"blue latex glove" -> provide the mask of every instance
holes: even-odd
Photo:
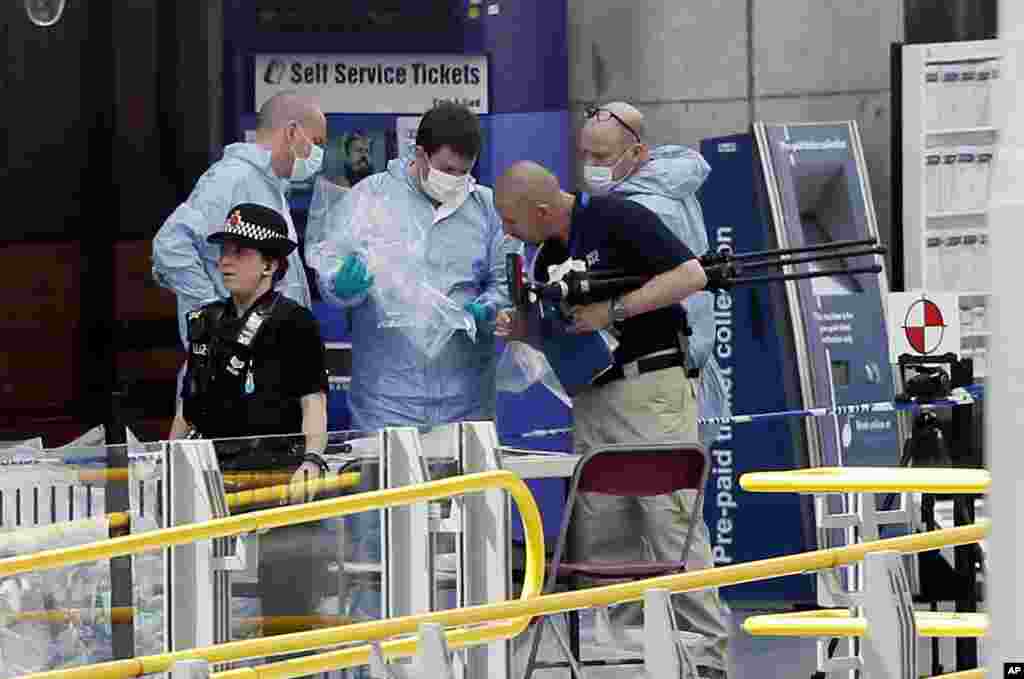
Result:
[[[336,295],[341,298],[351,298],[365,293],[373,283],[374,277],[367,272],[366,265],[362,258],[354,253],[347,255],[335,276],[333,284],[333,288]]]
[[[464,304],[464,310],[471,314],[476,322],[479,329],[493,329],[497,315],[495,308],[492,304],[486,304],[474,301]]]

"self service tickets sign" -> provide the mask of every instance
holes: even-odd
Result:
[[[297,55],[261,54],[254,57],[254,110],[258,111],[264,102],[279,91],[293,90],[316,97],[324,113],[356,113],[421,114],[444,99],[463,104],[476,114],[488,113],[487,57],[482,55]]]

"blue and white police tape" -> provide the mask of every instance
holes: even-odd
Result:
[[[698,424],[734,424],[795,417],[818,417],[841,416],[908,411],[921,412],[919,411],[935,410],[974,403],[973,397],[965,393],[962,397],[941,400],[928,403],[904,402],[891,402],[887,401],[784,411],[714,418],[698,418]]]
[[[698,418],[698,424],[739,424],[796,417],[824,417],[858,415],[904,411],[920,412],[973,404],[980,396],[980,390],[956,389],[950,398],[926,403],[895,401],[886,401],[791,410],[711,418]],[[509,438],[540,438],[560,435],[572,432],[572,427],[551,429],[538,429],[511,436]]]

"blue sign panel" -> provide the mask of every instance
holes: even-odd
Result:
[[[791,419],[723,426],[711,450],[712,464],[704,509],[715,565],[728,565],[804,551],[807,540],[803,527],[801,503],[796,496],[749,493],[739,488],[739,477],[747,472],[785,470],[805,466],[801,438],[795,430],[802,423]],[[797,407],[798,402],[784,390],[788,352],[775,322],[771,298],[782,284],[739,287],[717,294],[715,308],[716,335],[715,355],[723,371],[733,414],[779,411]],[[719,251],[750,252],[775,247],[767,223],[758,208],[753,137],[746,134],[704,140],[700,151],[713,169],[700,194],[710,247]],[[722,590],[728,601],[749,603],[786,601],[792,603],[814,601],[813,580],[803,575],[744,584]]]

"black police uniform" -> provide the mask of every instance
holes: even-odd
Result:
[[[249,437],[296,434],[302,431],[301,397],[328,390],[325,347],[320,335],[318,323],[309,310],[272,289],[263,295],[240,317],[231,299],[215,302],[188,314],[189,356],[182,392],[184,418],[205,438]],[[301,449],[290,455],[287,446],[269,446],[264,442],[259,451],[241,442],[224,442],[217,450],[222,469],[264,468],[302,463]]]
[[[610,196],[593,196],[583,192],[577,194],[571,214],[570,239],[567,245],[556,239],[546,241],[538,253],[534,267],[535,278],[542,283],[548,281],[548,265],[562,265],[567,259],[584,260],[591,271],[611,270],[621,272],[622,276],[652,276],[667,272],[695,258],[691,250],[670,232],[654,212],[633,202]],[[624,320],[617,329],[619,345],[615,352],[613,368],[602,374],[594,383],[597,387],[624,376],[622,366],[654,353],[660,353],[658,357],[638,361],[639,373],[685,365],[686,351],[680,339],[688,333],[685,310],[678,303]],[[679,350],[669,354],[664,353],[673,349]]]
[[[293,471],[306,459],[323,460],[305,449],[305,438],[302,434],[302,396],[328,391],[326,352],[317,321],[310,311],[272,289],[259,297],[241,316],[231,298],[209,304],[188,315],[189,354],[182,389],[182,416],[203,439],[243,438],[214,442],[221,470],[251,469]],[[309,523],[277,528],[259,536],[259,596],[263,616],[309,615],[330,588],[329,565],[336,557],[336,538],[320,523]],[[213,244],[228,239],[284,258],[298,245],[289,238],[287,224],[279,213],[264,206],[244,203],[232,209],[223,228],[206,239]]]

